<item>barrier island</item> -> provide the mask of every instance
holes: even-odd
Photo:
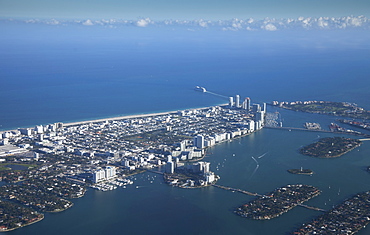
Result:
[[[326,137],[328,138],[323,138],[319,140],[320,141],[308,145],[300,149],[299,152],[304,155],[307,155],[312,157],[325,158],[331,158],[338,157],[348,152],[361,145],[362,142],[360,140],[356,139],[340,137]]]

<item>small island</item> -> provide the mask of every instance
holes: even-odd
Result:
[[[370,219],[369,215],[370,211],[370,192],[360,193],[346,200],[329,211],[322,215],[318,217],[313,219],[311,222],[304,224],[293,233],[291,234],[297,234],[301,235],[310,234],[354,234],[356,233],[365,227],[370,223]]]
[[[235,212],[238,215],[248,218],[258,220],[264,220],[271,219],[277,217],[310,199],[317,196],[321,193],[319,189],[309,185],[297,184],[299,185],[287,185],[283,187],[275,189],[275,190],[265,195],[263,195],[252,201],[238,208]]]
[[[302,168],[298,169],[292,169],[286,170],[290,173],[293,174],[308,175],[312,175],[314,172],[310,169],[305,169]]]
[[[279,108],[289,109],[294,111],[298,111],[312,113],[316,113],[330,115],[346,117],[361,119],[370,119],[370,111],[368,111],[363,108],[357,106],[356,104],[347,102],[343,102],[321,101],[303,101],[285,102],[273,101],[270,105],[281,107]]]
[[[323,138],[319,140],[319,141],[306,146],[300,149],[299,151],[301,154],[319,158],[333,158],[338,157],[348,152],[361,145],[362,142],[360,140],[356,139],[340,137],[326,137],[328,138]]]

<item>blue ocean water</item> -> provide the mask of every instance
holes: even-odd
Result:
[[[192,88],[198,84],[216,93],[228,96],[238,94],[242,97],[250,97],[253,102],[269,102],[273,100],[322,100],[355,102],[362,107],[370,110],[370,33],[366,31],[292,31],[270,32],[237,32],[206,29],[196,31],[179,28],[147,28],[125,27],[114,29],[79,26],[75,25],[63,26],[12,24],[1,25],[3,33],[0,37],[0,130],[58,122],[66,122],[132,114],[184,109],[213,105],[228,102],[221,97],[195,92]],[[251,197],[210,187],[198,190],[186,190],[169,187],[157,176],[152,185],[147,178],[155,175],[146,173],[138,176],[133,187],[104,193],[90,190],[84,198],[74,200],[75,205],[70,209],[61,213],[47,215],[43,221],[9,233],[14,234],[123,234],[159,234],[171,231],[182,234],[286,234],[320,214],[303,208],[297,208],[271,221],[252,221],[241,218],[232,213],[236,207],[252,199]],[[207,160],[211,162],[211,169],[221,176],[219,183],[261,193],[268,192],[287,183],[307,183],[318,187],[324,192],[308,204],[327,209],[357,192],[369,190],[368,175],[364,168],[370,164],[370,146],[366,141],[358,150],[338,159],[315,159],[303,156],[296,152],[298,148],[330,134],[324,134],[264,129],[255,134],[210,148]],[[284,125],[300,127],[305,121],[320,122],[323,127],[335,119],[330,117],[279,110],[284,118]],[[311,177],[290,175],[285,170],[302,166],[313,169],[316,174]],[[263,156],[257,169],[252,157]],[[368,228],[359,234],[370,232]]]
[[[60,121],[64,122],[130,114],[183,109],[225,103],[224,99],[195,93],[192,87],[199,85],[217,93],[228,96],[239,94],[243,97],[251,97],[255,101],[323,99],[328,100],[356,102],[360,105],[368,108],[368,91],[370,87],[369,70],[369,31],[354,31],[242,32],[228,32],[212,30],[190,31],[182,29],[141,28],[131,27],[113,29],[76,26],[20,25],[15,24],[2,25],[4,34],[0,38],[0,106],[2,110],[0,114],[0,129],[6,129]]]

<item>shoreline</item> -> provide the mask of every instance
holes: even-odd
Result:
[[[193,110],[201,109],[205,109],[217,106],[224,106],[228,104],[222,103],[224,104],[220,104],[203,107],[181,109],[168,111],[158,112],[148,113],[130,114],[119,116],[115,116],[103,118],[93,119],[89,120],[89,119],[78,121],[74,121],[66,122],[58,121],[64,125],[62,126],[69,126],[80,125],[84,124],[100,122],[108,121],[125,120],[123,119],[139,118],[148,117],[159,116],[163,115],[174,114],[180,111]],[[32,128],[36,125],[47,125],[51,123],[45,123],[43,124],[36,124],[32,126],[24,127],[19,127],[11,129],[0,129],[0,133],[6,132],[17,131],[18,129],[27,128]],[[54,123],[58,123],[59,122],[54,122]]]
[[[42,213],[40,213],[41,217],[34,221],[26,224],[22,224],[21,226],[17,227],[16,227],[9,229],[0,230],[0,233],[4,232],[8,232],[12,231],[28,226],[36,223],[42,221],[45,217],[46,216]]]

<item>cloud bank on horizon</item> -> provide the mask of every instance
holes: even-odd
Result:
[[[73,19],[93,19],[91,20],[116,18],[119,19],[137,19],[137,17],[148,17],[154,20],[176,19],[181,20],[207,19],[215,21],[236,18],[244,19],[246,18],[263,19],[267,17],[274,18],[297,18],[301,16],[306,17],[339,17],[351,15],[363,15],[370,18],[370,0],[257,0],[158,0],[154,1],[150,0],[107,0],[103,1],[97,0],[62,0],[0,0],[0,17],[7,18],[40,18]]]
[[[0,23],[12,23],[12,22],[28,24],[39,24],[65,26],[72,25],[80,25],[90,27],[105,27],[109,28],[130,27],[137,27],[141,28],[152,27],[180,27],[189,30],[216,29],[226,31],[273,31],[294,29],[313,30],[331,30],[338,29],[342,30],[347,29],[361,29],[370,30],[370,19],[364,16],[347,16],[345,17],[299,17],[295,19],[291,18],[282,18],[278,19],[272,18],[267,18],[260,20],[251,18],[245,19],[217,20],[219,21],[205,20],[201,19],[197,20],[152,20],[149,18],[143,18],[136,20],[108,19],[94,20],[90,19],[80,20],[67,20],[45,19],[29,19],[25,20],[13,19],[6,19],[0,20]]]

